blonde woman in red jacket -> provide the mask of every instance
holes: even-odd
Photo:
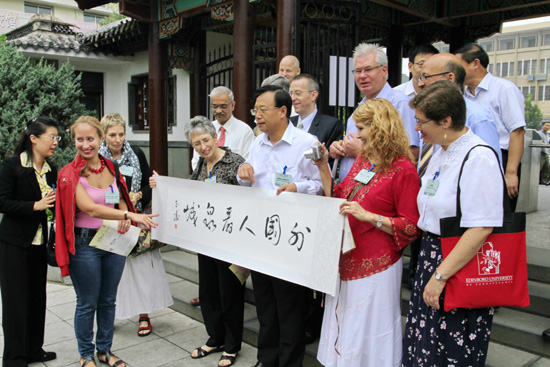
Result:
[[[98,150],[103,138],[102,127],[96,118],[82,115],[71,127],[71,136],[75,142],[77,157],[59,172],[58,181],[56,213],[58,231],[56,235],[56,257],[64,277],[70,274],[77,297],[77,302],[75,314],[75,330],[82,367],[91,367],[98,366],[93,356],[96,348],[99,362],[115,367],[125,367],[125,363],[110,352],[113,336],[116,293],[125,262],[125,257],[109,252],[90,247],[89,244],[101,226],[103,219],[119,220],[118,229],[121,233],[128,231],[132,222],[139,223],[148,228],[157,226],[153,219],[157,214],[139,214],[135,213],[123,178],[115,179],[115,169],[113,163],[99,155]],[[97,315],[97,329],[95,346],[93,342],[93,323]]]

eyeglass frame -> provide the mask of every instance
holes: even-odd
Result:
[[[61,141],[62,137],[58,135],[38,135],[37,138],[39,138],[43,136],[46,137],[50,138],[50,140],[55,141],[55,140],[59,142]]]
[[[364,73],[369,74],[375,70],[376,69],[382,67],[386,65],[379,64],[381,65],[374,66],[370,66],[365,68],[359,69],[352,69],[351,72],[354,75],[361,75]]]
[[[224,104],[226,103],[218,105],[214,104],[211,104],[210,106],[212,110],[217,110],[219,107],[221,110],[225,110],[232,106],[230,105],[232,104]]]
[[[282,108],[284,106],[279,106],[281,107],[264,107],[257,109],[250,109],[250,112],[252,116],[256,116],[259,111],[262,115],[269,110],[278,109]]]
[[[311,93],[315,91],[316,90],[308,90],[304,91],[290,91],[289,93],[292,98],[293,95],[297,95],[295,96],[299,97],[304,93]]]
[[[435,76],[445,75],[451,73],[451,71],[444,71],[446,72],[439,73],[428,75],[421,75],[418,77],[419,81],[425,82],[428,78]]]
[[[421,126],[420,127],[427,123],[431,121],[433,121],[433,119],[429,119],[424,121],[420,121],[416,116],[414,118],[417,126]]]

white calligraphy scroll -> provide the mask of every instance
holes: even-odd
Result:
[[[151,232],[153,239],[216,258],[323,292],[335,296],[339,259],[343,236],[344,218],[339,212],[339,205],[344,200],[318,196],[284,192],[279,196],[272,190],[200,182],[155,175],[157,186],[153,191],[153,213],[160,213],[159,217],[155,219],[160,225]]]

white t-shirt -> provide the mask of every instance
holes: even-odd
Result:
[[[421,230],[440,235],[440,218],[456,216],[457,183],[461,166],[465,156],[471,148],[479,144],[487,145],[482,139],[476,136],[469,128],[468,132],[455,141],[446,150],[440,149],[434,154],[421,181],[422,186],[417,197],[417,203],[420,215],[418,226]],[[504,187],[500,166],[494,153],[489,148],[477,147],[470,154],[469,158],[464,167],[460,184],[461,191],[460,200],[462,213],[461,226],[466,228],[479,227],[501,227],[503,222],[503,193]],[[434,196],[426,195],[425,191],[429,180],[433,178],[438,171],[439,186]]]

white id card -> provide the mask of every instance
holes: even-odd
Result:
[[[363,169],[356,175],[354,179],[359,182],[365,184],[366,184],[374,177],[376,173],[371,171],[366,171],[368,170]]]

